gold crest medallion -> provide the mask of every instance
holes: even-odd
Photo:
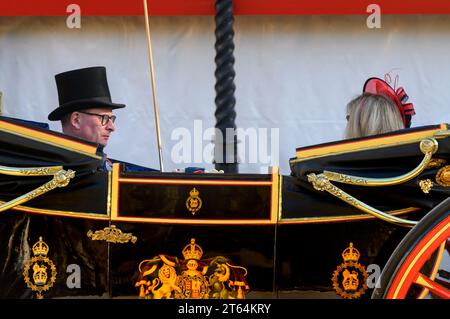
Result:
[[[25,265],[23,272],[24,280],[28,287],[32,289],[32,291],[36,292],[36,299],[43,299],[43,292],[48,290],[52,287],[56,280],[57,271],[56,270],[56,266],[54,264],[47,256],[49,250],[49,246],[42,240],[42,237],[39,237],[39,241],[33,245],[32,249],[34,256]]]
[[[356,299],[363,295],[368,287],[367,284],[368,275],[364,266],[358,263],[360,255],[359,251],[351,244],[341,253],[344,261],[334,272],[332,277],[333,287],[338,295],[346,299]]]
[[[186,206],[188,210],[193,214],[191,215],[195,215],[195,213],[201,209],[202,205],[202,201],[200,197],[199,196],[199,191],[195,188],[194,188],[190,191],[190,195],[187,199],[186,202]]]

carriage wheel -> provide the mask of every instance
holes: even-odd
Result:
[[[450,299],[450,198],[448,198],[425,216],[405,237],[393,253],[385,267],[381,275],[379,288],[376,288],[373,293],[372,298],[402,299],[409,298],[439,298]]]

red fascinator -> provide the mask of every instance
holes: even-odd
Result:
[[[406,103],[409,98],[402,86],[396,89],[395,89],[390,86],[387,81],[377,78],[373,77],[368,79],[365,83],[363,89],[364,93],[380,94],[385,96],[393,101],[397,106],[402,116],[402,119],[406,129],[411,126],[411,118],[415,113],[414,108],[412,103]]]

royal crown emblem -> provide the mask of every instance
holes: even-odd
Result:
[[[187,198],[186,202],[186,206],[189,211],[194,215],[195,215],[195,213],[201,209],[202,205],[202,201],[200,197],[199,196],[199,191],[195,188],[194,188],[189,192],[190,196]]]
[[[182,253],[184,260],[180,260],[176,257],[161,254],[150,259],[142,261],[139,265],[139,278],[135,286],[139,288],[139,294],[140,298],[155,299],[239,299],[244,299],[246,294],[250,289],[245,279],[247,272],[245,268],[233,265],[231,261],[225,257],[219,256],[207,259],[201,259],[203,255],[203,249],[196,242],[195,238],[192,238],[189,244],[183,248]]]
[[[344,262],[340,265],[337,268],[334,272],[332,277],[333,287],[338,295],[347,299],[354,299],[358,298],[364,293],[367,288],[367,282],[368,276],[365,267],[358,263],[360,256],[360,252],[351,243],[341,254]]]
[[[24,280],[28,287],[32,289],[32,291],[36,292],[36,299],[43,299],[43,292],[48,290],[52,287],[56,280],[56,267],[53,263],[47,256],[49,250],[49,246],[43,241],[42,237],[39,237],[39,241],[32,246],[32,250],[34,255],[25,265],[23,273]],[[34,272],[30,275],[31,270]]]
[[[44,242],[43,243],[42,237],[39,237],[39,241],[35,243],[32,247],[33,254],[36,256],[43,255],[41,256],[45,256],[48,254],[49,250],[49,249],[48,245]]]
[[[358,262],[360,255],[359,251],[355,248],[353,247],[353,243],[350,243],[349,247],[348,247],[343,251],[342,255],[344,262],[344,263],[351,262]]]
[[[183,257],[184,255],[185,260],[193,259],[198,260],[200,260],[203,254],[203,250],[202,249],[199,245],[195,244],[195,240],[193,237],[190,244],[186,245],[182,251]]]

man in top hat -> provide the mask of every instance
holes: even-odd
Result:
[[[65,134],[99,144],[103,147],[107,145],[110,135],[115,129],[115,121],[116,117],[112,111],[119,108],[124,108],[125,104],[119,104],[111,102],[111,97],[107,81],[106,71],[105,67],[98,66],[73,70],[65,72],[55,75],[59,101],[59,106],[49,114],[48,119],[52,121],[60,120],[62,123],[62,129]],[[127,171],[156,171],[153,169],[126,162],[105,158],[104,169],[110,170],[114,162],[122,163]]]
[[[115,123],[116,116],[111,112],[115,109],[122,108],[126,105],[112,102],[107,80],[105,67],[90,67],[88,68],[78,69],[65,72],[55,75],[59,101],[59,106],[49,114],[48,119],[52,121],[62,120],[62,130],[66,134],[99,144],[105,147],[107,144],[111,134],[115,129]]]

